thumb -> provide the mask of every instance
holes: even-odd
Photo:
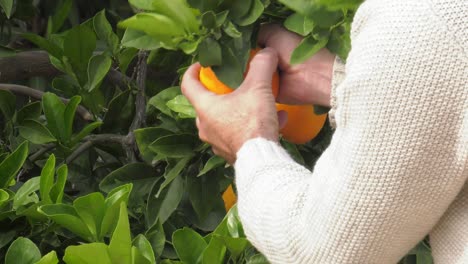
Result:
[[[278,55],[275,49],[269,48],[265,48],[260,51],[255,55],[251,61],[249,66],[249,70],[243,84],[248,84],[242,86],[252,87],[265,88],[265,84],[271,88],[272,79],[273,75],[277,70],[278,62]],[[260,85],[252,85],[254,84],[262,84]]]

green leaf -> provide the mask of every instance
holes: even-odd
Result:
[[[198,177],[203,175],[212,170],[225,164],[227,162],[222,157],[215,155],[216,156],[212,156],[206,163],[204,167],[199,173],[197,176]]]
[[[46,50],[50,55],[60,60],[62,59],[63,53],[62,49],[56,44],[53,42],[38,35],[30,33],[26,33],[22,36],[26,39],[30,41],[42,49]]]
[[[64,55],[69,59],[72,66],[78,78],[79,83],[83,86],[87,83],[87,73],[88,63],[96,47],[96,36],[94,32],[87,26],[84,24],[75,27],[68,31],[65,36],[63,45],[64,49]]]
[[[5,13],[7,18],[10,19],[12,13],[13,5],[13,0],[0,0],[0,5]]]
[[[232,1],[232,4],[229,10],[229,15],[234,21],[242,17],[248,16],[249,10],[252,5],[253,1],[254,0],[247,0],[243,1]]]
[[[127,209],[125,202],[120,203],[120,211],[117,225],[113,233],[110,243],[109,248],[109,252],[111,259],[113,263],[131,263],[131,246],[132,244]]]
[[[49,35],[55,33],[61,29],[69,14],[72,8],[73,2],[73,0],[64,0],[61,5],[58,6],[53,16],[49,17],[47,28],[47,35]]]
[[[66,264],[97,264],[95,263],[104,264],[111,264],[113,263],[109,255],[108,250],[108,245],[101,243],[92,243],[88,244],[84,244],[77,246],[71,246],[67,247],[65,251],[65,255],[63,259]]]
[[[150,191],[152,186],[157,179],[157,175],[155,169],[149,165],[145,163],[131,163],[115,170],[110,173],[100,182],[99,187],[102,191],[106,192],[110,192],[111,190],[124,184],[131,183],[133,187],[133,191],[130,196],[130,203],[143,203]]]
[[[198,58],[201,65],[205,67],[216,65],[221,65],[222,63],[222,54],[221,47],[217,41],[212,39],[213,38],[206,38],[198,47]]]
[[[164,223],[175,210],[178,206],[182,198],[184,190],[184,183],[182,177],[176,177],[171,183],[169,187],[163,190],[161,194],[157,197],[156,195],[160,188],[161,181],[156,183],[153,187],[148,198],[148,202],[146,210],[146,221],[148,226],[152,226],[159,219],[160,223]]]
[[[249,244],[248,240],[245,238],[222,237],[222,241],[223,240],[225,245],[233,257],[236,258],[243,253],[243,252]]]
[[[176,134],[174,135],[170,135],[159,138],[154,141],[149,147],[153,151],[160,155],[171,158],[181,158],[191,156],[194,154],[194,150],[198,142],[198,138],[190,134]]]
[[[14,49],[1,45],[0,46],[0,58],[12,57],[16,55],[17,53],[18,52]]]
[[[252,256],[247,260],[247,264],[267,264],[271,263],[266,259],[266,257],[261,254],[257,254]]]
[[[60,261],[59,260],[55,251],[52,251],[50,252],[44,256],[37,262],[34,264],[56,264]]]
[[[39,202],[39,198],[36,193],[36,191],[38,191],[40,187],[40,177],[36,177],[29,179],[26,183],[21,186],[16,193],[13,200],[13,209],[17,211],[20,207],[25,206],[32,203],[37,203]]]
[[[313,21],[302,15],[297,13],[295,13],[290,16],[284,21],[284,26],[289,30],[303,36],[306,36],[311,33],[314,28],[314,25]]]
[[[237,18],[233,19],[238,25],[242,26],[246,26],[255,23],[262,14],[264,10],[264,6],[262,2],[259,0],[252,0],[252,3],[250,8],[247,14],[244,16]]]
[[[149,11],[156,11],[155,7],[154,9],[152,2],[154,1],[140,0],[129,0],[128,2],[134,7],[138,9]]]
[[[160,41],[156,38],[148,35],[144,32],[130,28],[127,28],[125,32],[121,42],[124,47],[147,50],[155,50],[161,47]]]
[[[9,193],[2,189],[0,189],[0,209],[9,199],[10,201],[10,197]]]
[[[132,184],[126,184],[116,188],[109,193],[105,201],[106,208],[104,217],[102,223],[101,228],[101,232],[100,236],[102,237],[107,234],[113,231],[117,223],[118,218],[120,210],[120,205],[123,201],[126,205],[127,204],[130,194],[132,190]]]
[[[237,28],[231,21],[228,21],[227,23],[223,25],[223,30],[226,34],[232,38],[238,38],[242,37],[242,34]]]
[[[16,119],[17,123],[21,124],[24,120],[29,119],[34,120],[38,120],[41,114],[42,109],[41,108],[41,103],[39,102],[33,102],[26,105],[19,110],[16,115]]]
[[[195,264],[197,263],[201,263],[202,259],[203,253],[207,246],[207,244],[201,235],[189,228],[184,228],[175,232],[174,232],[172,240],[175,249],[181,261],[185,263],[191,263]]]
[[[152,3],[153,7],[153,11],[160,13],[172,19],[177,23],[183,26],[185,30],[190,33],[198,33],[200,24],[199,22],[190,8],[187,4],[185,0],[173,0],[169,1],[163,0],[153,0]]]
[[[52,200],[50,196],[50,192],[52,188],[54,183],[55,167],[56,160],[54,154],[51,154],[46,163],[42,169],[40,179],[40,192],[41,200],[45,202],[46,203],[52,203]]]
[[[121,72],[127,72],[128,67],[138,53],[138,49],[134,48],[125,48],[116,56],[118,56],[119,68]],[[148,50],[150,49],[143,48],[142,49]]]
[[[164,182],[161,185],[156,195],[156,198],[158,198],[163,190],[177,177],[180,176],[181,173],[187,165],[191,159],[193,157],[189,157],[181,159],[180,159],[175,166],[169,169],[166,169],[165,178]]]
[[[166,238],[163,226],[161,222],[162,221],[158,221],[148,229],[145,234],[146,237],[150,243],[153,250],[155,256],[157,257],[161,257],[161,255],[164,249],[166,241]]]
[[[43,111],[46,117],[47,122],[47,126],[50,131],[54,136],[56,138],[63,142],[67,142],[66,131],[66,127],[64,117],[65,110],[66,108],[64,103],[59,99],[57,95],[52,93],[48,92],[43,95],[42,99],[42,103]]]
[[[207,28],[216,28],[217,24],[216,14],[212,11],[208,11],[204,13],[203,14],[201,18],[202,24],[202,25]]]
[[[182,25],[178,24],[172,18],[165,15],[154,13],[140,13],[119,23],[119,26],[127,29],[131,29],[143,32],[152,37],[156,39],[167,48],[171,49],[175,49],[177,42],[174,38],[176,37],[180,38],[185,36],[185,31]],[[153,25],[150,27],[146,26],[148,25]]]
[[[56,140],[56,139],[48,129],[42,124],[37,121],[33,120],[23,120],[21,124],[18,128],[19,128],[19,133],[22,137],[31,142],[34,144],[44,144],[57,141]]]
[[[221,202],[221,196],[219,190],[218,182],[214,181],[210,175],[206,175],[201,177],[191,177],[187,179],[189,187],[188,188],[190,201],[194,209],[200,220],[205,220],[208,215],[213,209],[217,203]]]
[[[62,226],[83,239],[87,241],[94,241],[93,236],[79,216],[73,206],[62,204],[54,204],[52,205],[44,205],[39,207],[38,211],[48,217],[58,224]]]
[[[7,252],[5,258],[5,264],[33,264],[37,261],[41,259],[41,254],[38,248],[32,241],[27,238],[19,237],[12,243]]]
[[[67,143],[71,138],[71,137],[73,129],[73,124],[75,116],[76,110],[81,101],[81,97],[79,96],[73,96],[65,107],[63,120],[64,120],[65,131],[64,133],[65,137],[64,139]]]
[[[135,101],[133,96],[130,90],[126,90],[113,98],[109,104],[108,109],[103,121],[102,130],[103,132],[128,133],[128,129],[132,121],[135,108]]]
[[[140,234],[133,240],[132,244],[138,249],[141,254],[148,262],[149,263],[156,263],[155,255],[154,254],[151,243],[148,240],[143,234]],[[134,263],[138,264],[138,261]]]
[[[81,141],[84,138],[90,134],[96,129],[102,125],[103,123],[104,122],[97,121],[87,125],[77,134],[72,138],[72,144],[70,145],[74,145]]]
[[[188,100],[184,95],[178,95],[173,99],[167,102],[167,107],[178,114],[180,118],[196,118],[196,112],[194,108]]]
[[[105,55],[96,55],[91,58],[89,62],[88,69],[88,82],[87,87],[89,91],[91,91],[99,87],[101,83],[104,79],[111,68],[112,64],[112,60],[109,56]]]
[[[301,42],[296,48],[293,52],[291,56],[291,61],[290,59],[291,64],[299,64],[303,62],[308,59],[320,50],[325,47],[329,39],[325,38],[324,38],[317,40],[312,36],[309,36],[304,39]]]
[[[238,215],[237,206],[233,206],[229,212],[227,216],[227,225],[230,236],[234,238],[245,237],[245,235],[242,224]]]
[[[81,219],[86,225],[88,229],[92,235],[95,242],[100,242],[101,238],[99,236],[101,228],[101,224],[105,213],[105,201],[103,196],[100,192],[95,192],[85,196],[79,197],[73,202],[73,206]]]
[[[203,264],[222,264],[224,263],[224,259],[226,252],[226,248],[223,241],[219,236],[215,235],[211,238],[211,239],[206,249],[204,250],[203,255]]]
[[[49,194],[51,198],[52,202],[59,203],[61,203],[64,194],[64,190],[68,174],[68,168],[66,164],[64,164],[57,169],[57,180],[55,184],[53,186]]]
[[[94,29],[99,39],[102,40],[106,41],[107,45],[110,49],[115,56],[118,52],[119,46],[119,39],[117,35],[113,32],[112,27],[106,17],[106,13],[105,9],[104,9],[96,15],[93,19],[93,23]]]
[[[165,129],[157,127],[148,127],[150,128],[146,128],[135,130],[134,133],[138,148],[140,152],[142,157],[146,162],[151,163],[155,155],[149,148],[149,145],[157,139],[161,137],[166,136],[171,134],[173,133]]]
[[[155,107],[163,113],[169,116],[172,116],[172,113],[170,109],[167,105],[167,101],[168,102],[173,99],[177,96],[181,94],[181,90],[179,86],[174,86],[165,89],[154,96],[148,101],[148,105]]]
[[[10,91],[0,90],[0,110],[7,120],[11,120],[12,119],[16,109],[16,97]]]
[[[0,163],[0,188],[7,188],[12,180],[16,175],[23,165],[27,157],[28,153],[28,143],[29,142],[25,141],[12,153],[7,157]]]

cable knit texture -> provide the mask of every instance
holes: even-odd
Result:
[[[235,165],[239,213],[249,240],[273,263],[396,263],[413,247],[429,233],[436,264],[468,263],[468,187],[463,187],[468,177],[468,1],[454,0],[368,0],[359,8],[352,26],[352,50],[345,65],[336,60],[334,70],[331,119],[337,126],[330,145],[322,155],[312,172],[294,162],[279,145],[261,138],[253,139],[245,143],[238,153]]]

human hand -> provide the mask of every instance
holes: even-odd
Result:
[[[289,64],[292,52],[296,48],[303,38],[296,34],[287,30],[279,25],[273,24],[267,24],[262,26],[259,33],[258,42],[260,46],[270,47],[274,49],[278,52],[280,75],[280,89],[277,101],[286,104],[314,104],[330,107],[330,98],[332,73],[335,56],[325,48],[321,50],[309,59],[303,63],[295,65]]]
[[[197,113],[196,123],[199,131],[199,137],[212,146],[214,153],[224,158],[231,164],[235,163],[237,153],[246,140],[258,137],[262,137],[272,141],[278,141],[278,132],[279,128],[277,112],[275,106],[275,99],[272,93],[272,75],[277,70],[278,58],[275,50],[268,48],[257,53],[250,63],[250,70],[240,87],[233,92],[225,95],[218,95],[207,90],[199,80],[200,64],[193,64],[184,75],[181,86],[183,93],[193,105]]]

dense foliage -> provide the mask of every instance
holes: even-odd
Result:
[[[235,88],[241,82],[250,49],[256,46],[256,34],[261,23],[268,22],[279,23],[305,37],[292,56],[292,62],[300,63],[325,46],[345,60],[350,48],[349,32],[351,20],[361,0],[242,0],[110,0],[102,1],[80,0],[0,0],[0,27],[0,261],[9,264],[34,263],[267,263],[266,259],[251,246],[245,236],[235,208],[226,213],[221,194],[233,181],[233,170],[219,157],[213,155],[209,146],[198,139],[194,121],[194,111],[177,86],[185,68],[195,60],[212,67],[223,82]],[[310,168],[328,144],[332,131],[326,125],[317,138],[307,144],[298,146],[282,141],[284,146],[298,162]],[[422,243],[401,262],[408,263],[432,263],[427,243]]]

